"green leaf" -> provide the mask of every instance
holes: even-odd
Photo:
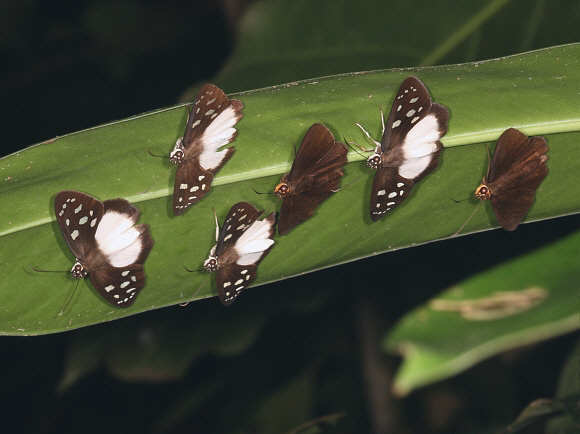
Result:
[[[222,220],[233,203],[244,199],[268,211],[277,207],[274,198],[251,191],[272,191],[280,176],[290,168],[294,143],[298,145],[309,126],[316,121],[326,124],[337,138],[342,137],[364,144],[366,139],[354,124],[358,121],[377,137],[380,129],[379,106],[387,107],[405,76],[415,73],[427,84],[435,100],[451,108],[450,130],[443,140],[446,148],[439,168],[414,189],[408,201],[380,222],[372,225],[368,216],[370,183],[373,173],[365,167],[360,156],[351,151],[342,184],[347,186],[320,206],[313,218],[284,237],[277,237],[275,246],[261,264],[256,284],[261,284],[391,250],[449,237],[461,226],[473,209],[473,203],[454,204],[450,199],[471,196],[487,166],[485,150],[481,143],[494,140],[508,127],[522,128],[525,133],[546,135],[550,149],[549,175],[536,194],[536,203],[525,220],[530,221],[579,212],[580,203],[579,185],[573,181],[580,168],[580,108],[578,97],[580,44],[573,44],[485,62],[402,71],[396,70],[328,77],[238,94],[246,105],[235,144],[237,152],[216,177],[210,195],[177,219],[170,211],[172,176],[154,186],[148,193],[140,194],[169,172],[171,163],[149,156],[147,149],[159,154],[168,153],[186,125],[187,108],[183,105],[160,110],[65,136],[29,148],[0,160],[2,207],[0,211],[0,265],[4,273],[0,288],[1,305],[0,334],[40,334],[72,329],[186,301],[200,288],[197,298],[215,295],[213,277],[202,273],[187,273],[181,265],[198,270],[214,242],[212,206]],[[27,265],[50,270],[69,270],[74,260],[55,221],[53,207],[54,194],[63,189],[77,189],[104,199],[123,196],[141,208],[141,221],[149,223],[156,243],[146,263],[147,285],[132,308],[113,309],[98,297],[88,281],[82,281],[64,315],[58,316],[77,283],[64,275],[35,273]],[[486,213],[481,209],[465,229],[465,233],[498,226],[488,206]]]
[[[578,283],[580,279],[580,231],[550,246],[499,266],[467,280],[446,291],[440,296],[448,303],[460,300],[470,300],[474,308],[479,307],[478,302],[502,294],[512,294],[510,301],[513,307],[518,302],[513,295],[543,292],[543,296],[521,309],[512,310],[506,309],[504,316],[492,315],[485,311],[476,316],[472,312],[467,316],[435,308],[442,300],[431,301],[428,306],[422,306],[405,316],[384,341],[385,349],[403,354],[405,359],[395,379],[394,390],[400,395],[405,395],[417,388],[458,373],[491,356],[512,348],[550,338],[580,328],[578,320]]]

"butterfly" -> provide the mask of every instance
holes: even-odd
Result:
[[[186,208],[196,203],[209,191],[213,178],[218,171],[231,157],[235,151],[234,146],[218,152],[219,148],[234,141],[237,135],[237,130],[233,127],[243,116],[242,110],[244,106],[242,102],[234,99],[229,100],[221,89],[211,84],[206,84],[200,90],[189,115],[184,135],[178,139],[169,157],[171,162],[178,165],[174,184],[173,201],[173,211],[176,216],[184,212]]]
[[[284,175],[275,189],[274,193],[283,200],[280,211],[278,226],[278,231],[280,235],[286,234],[293,228],[311,217],[315,208],[337,190],[339,179],[343,174],[342,167],[347,161],[347,147],[342,143],[335,141],[333,135],[324,125],[317,123],[311,126],[304,137],[294,159],[290,172]]]
[[[495,215],[499,223],[505,230],[513,231],[533,204],[535,191],[548,174],[548,169],[546,163],[549,157],[545,154],[548,150],[545,138],[536,136],[530,138],[515,128],[508,128],[499,138],[485,176],[475,192],[475,196],[482,201],[490,200]]]
[[[375,143],[376,147],[373,154],[367,158],[367,165],[377,171],[372,184],[370,204],[370,217],[373,222],[378,221],[384,214],[398,206],[408,197],[413,186],[437,167],[440,152],[444,148],[440,140],[447,131],[449,112],[446,107],[432,102],[427,89],[419,79],[410,75],[403,82],[397,93],[386,124],[381,109],[381,118],[383,130],[382,139],[380,143],[372,139],[367,131],[361,126],[357,124],[369,139]]]
[[[106,200],[102,202],[91,196],[77,191],[60,191],[55,198],[55,212],[57,221],[66,242],[76,261],[71,271],[72,276],[79,279],[88,275],[97,292],[111,305],[124,308],[131,306],[140,290],[144,287],[146,278],[143,265],[154,244],[148,225],[143,223],[136,225],[140,212],[135,206],[123,199]]]
[[[245,288],[255,279],[258,265],[264,257],[268,254],[274,243],[273,236],[275,232],[276,215],[272,213],[262,220],[257,219],[263,212],[258,210],[252,205],[246,202],[239,202],[232,206],[220,231],[217,216],[214,211],[216,223],[216,244],[211,250],[208,258],[204,263],[204,270],[211,272],[217,272],[216,281],[220,300],[226,306],[231,305],[240,292]]]

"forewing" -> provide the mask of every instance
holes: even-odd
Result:
[[[139,264],[133,264],[122,268],[118,268],[107,265],[97,268],[89,273],[90,280],[97,291],[107,302],[116,307],[127,308],[134,302],[137,295],[145,285],[146,278],[143,266]]]
[[[233,147],[218,151],[219,148],[233,142],[238,134],[234,126],[243,116],[242,110],[244,106],[240,100],[229,100],[223,91],[214,85],[208,84],[200,89],[189,116],[183,142],[186,161],[195,157],[202,168],[215,174],[231,157],[235,150]]]
[[[216,86],[211,84],[206,84],[199,90],[194,103],[191,109],[183,138],[183,146],[186,148],[193,143],[194,139],[201,136],[210,124],[217,116],[217,114],[225,109],[228,103],[228,99],[224,92]]]
[[[244,232],[259,216],[262,213],[252,205],[246,202],[240,202],[233,205],[230,209],[221,229],[216,249],[216,255],[220,256],[228,246],[234,246],[236,242]]]
[[[548,160],[544,155],[548,150],[545,138],[536,136],[534,137],[528,137],[517,129],[509,128],[499,138],[494,152],[486,178],[487,183],[492,183],[497,181],[503,176],[511,177],[515,175],[520,176],[520,175],[529,176],[525,172],[530,172],[525,167],[530,167],[535,171],[540,160]]]
[[[177,216],[184,212],[188,207],[194,204],[204,197],[209,190],[213,179],[213,174],[209,171],[203,169],[198,163],[196,158],[192,158],[178,165],[174,183],[173,202],[173,213]]]
[[[218,270],[216,276],[216,281],[219,297],[223,305],[228,306],[232,304],[235,299],[241,292],[245,288],[249,286],[256,276],[257,266],[253,264],[244,266],[234,263]]]
[[[384,132],[381,143],[381,148],[383,153],[396,146],[402,144],[405,138],[412,128],[429,113],[431,106],[431,99],[427,89],[419,79],[413,76],[409,76],[404,81],[400,87],[396,95],[386,123]]]
[[[55,210],[56,218],[64,238],[73,255],[77,258],[83,258],[89,253],[93,246],[97,228],[102,217],[104,208],[103,203],[89,195],[76,191],[61,191],[55,197]]]
[[[396,167],[394,168],[387,168],[379,169],[375,175],[372,186],[370,205],[370,216],[372,221],[376,222],[386,213],[401,204],[408,196],[414,184],[411,180],[404,178],[399,175]]]
[[[324,125],[316,123],[311,126],[304,137],[293,162],[291,170],[288,175],[289,182],[297,182],[301,177],[308,176],[316,178],[325,173],[334,171],[341,168],[347,161],[347,148],[344,144],[335,141],[333,135]]]

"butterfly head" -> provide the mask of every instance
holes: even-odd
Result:
[[[205,260],[204,265],[204,269],[209,272],[213,272],[217,271],[218,267],[218,260],[216,255],[215,254],[216,249],[217,245],[211,249],[208,259]]]
[[[486,184],[482,184],[476,189],[475,193],[476,197],[481,200],[489,200],[491,196],[491,193],[489,189]]]
[[[86,277],[88,273],[78,259],[71,270],[71,275],[76,278],[81,278]]]
[[[210,256],[204,263],[204,269],[209,272],[213,272],[217,271],[218,267],[218,262],[216,257],[211,255]]]
[[[374,154],[367,158],[367,166],[375,170],[380,168],[382,160],[380,155],[378,153],[374,153]]]
[[[287,183],[283,182],[280,182],[275,188],[274,194],[275,194],[281,198],[284,198],[289,192],[289,187]]]
[[[175,146],[169,157],[171,162],[175,164],[180,164],[184,161],[185,157],[184,150],[182,142],[183,142],[183,138],[181,136],[176,142]]]

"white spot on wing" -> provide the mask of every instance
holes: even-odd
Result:
[[[83,225],[84,224],[88,221],[88,217],[86,216],[85,216],[80,219],[79,220],[79,225]]]
[[[79,231],[75,229],[71,234],[71,238],[74,240],[76,240],[76,239],[79,235]]]
[[[397,196],[397,192],[391,192],[390,194],[389,192],[388,198],[393,198]]]
[[[188,184],[184,183],[181,183],[180,185],[180,189],[186,189],[188,188]]]
[[[381,196],[386,194],[386,191],[385,190],[381,190],[377,192],[377,196]]]
[[[401,120],[398,120],[394,122],[393,121],[392,128],[393,129],[397,127],[401,124]]]

